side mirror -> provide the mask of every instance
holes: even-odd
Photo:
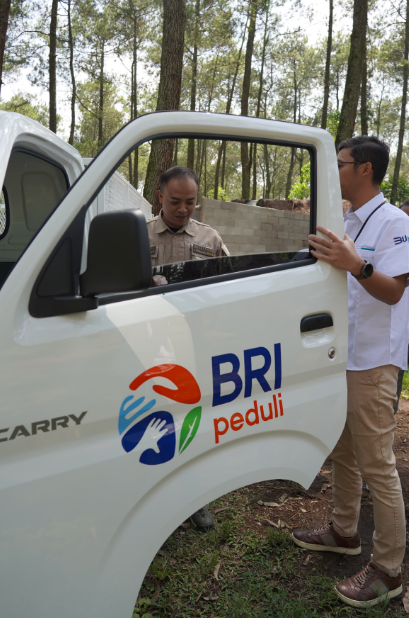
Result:
[[[152,281],[152,273],[149,241],[146,220],[141,210],[127,210],[100,214],[93,219],[90,226],[88,241],[87,270],[80,277],[80,284],[81,296],[88,297],[106,293],[140,292],[149,288]]]

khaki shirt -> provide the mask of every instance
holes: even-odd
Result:
[[[170,230],[163,220],[162,211],[159,215],[147,221],[148,233],[150,242],[151,252],[152,266],[157,266],[176,262],[230,255],[228,250],[224,244],[222,239],[218,232],[208,225],[191,219],[175,233]]]

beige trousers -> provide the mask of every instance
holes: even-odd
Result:
[[[405,512],[400,481],[396,468],[396,460],[393,452],[394,430],[396,426],[393,410],[393,406],[396,400],[396,389],[398,368],[392,365],[387,365],[368,370],[360,371],[347,371],[348,400],[347,405],[347,421],[343,432],[330,457],[333,463],[333,497],[335,506],[332,516],[332,521],[335,529],[341,536],[350,537],[356,533],[359,518],[362,487],[362,479],[366,482],[370,490],[373,502],[375,530],[373,536],[373,562],[384,572],[393,577],[399,574],[406,547]]]

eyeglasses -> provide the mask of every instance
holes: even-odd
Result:
[[[338,162],[338,168],[339,170],[343,168],[342,167],[349,164],[358,165],[358,166],[367,162],[363,162],[353,161],[351,162]]]

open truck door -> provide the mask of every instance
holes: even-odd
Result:
[[[204,113],[164,112],[141,117],[124,127],[109,143],[67,194],[15,265],[0,291],[0,376],[2,403],[0,414],[0,482],[2,611],[7,618],[131,617],[139,587],[156,552],[175,528],[197,509],[224,494],[248,484],[269,479],[290,479],[308,487],[340,436],[346,419],[347,301],[346,275],[308,254],[308,234],[317,223],[343,235],[341,199],[334,145],[330,134],[320,129],[274,121]],[[249,213],[244,205],[219,204],[221,235],[236,248],[230,257],[194,260],[152,269],[145,219],[136,211],[108,213],[94,217],[89,228],[84,225],[87,210],[117,167],[135,147],[145,148],[150,140],[171,138],[256,143],[258,147],[300,149],[309,157],[311,173],[309,229],[302,216],[287,217],[286,213],[256,207]],[[254,245],[242,239],[257,236],[251,225],[259,217],[261,238]],[[168,284],[151,287],[152,273],[160,272]]]

